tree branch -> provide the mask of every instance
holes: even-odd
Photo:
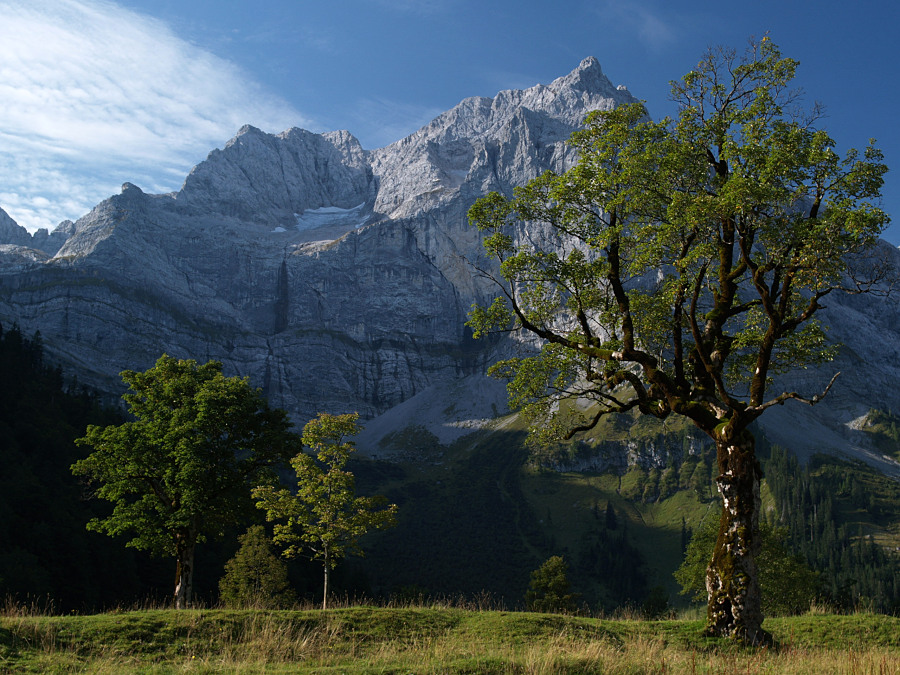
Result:
[[[822,401],[832,387],[838,377],[841,373],[837,371],[821,394],[815,395],[811,398],[806,398],[795,392],[786,392],[767,402],[760,405],[748,408],[747,411],[757,416],[767,409],[776,405],[782,405],[788,400],[793,399],[812,406]]]

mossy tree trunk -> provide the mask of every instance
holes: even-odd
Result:
[[[185,609],[189,607],[192,601],[195,551],[197,534],[192,531],[176,535],[176,574],[175,579],[174,602],[176,609]]]
[[[712,558],[707,569],[706,584],[709,596],[706,631],[708,635],[735,638],[743,642],[756,645],[769,644],[772,638],[761,626],[763,619],[759,581],[756,562],[760,549],[759,527],[761,467],[755,455],[754,435],[745,430],[732,437],[726,430],[717,437],[717,457],[719,473],[716,483],[723,502],[719,531]]]

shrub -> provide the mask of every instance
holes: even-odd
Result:
[[[527,608],[532,611],[540,612],[573,613],[577,610],[577,605],[579,594],[572,593],[568,576],[568,565],[561,556],[553,556],[543,563],[541,567],[531,573],[531,581],[525,597]]]
[[[245,607],[250,606],[271,609],[283,608],[292,605],[297,597],[289,584],[286,564],[276,555],[262,525],[253,525],[239,539],[241,545],[234,557],[225,564],[225,573],[219,583],[220,599],[227,607]]]

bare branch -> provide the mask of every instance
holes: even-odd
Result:
[[[569,440],[574,437],[577,433],[589,431],[594,428],[605,415],[612,413],[618,413],[627,412],[635,407],[640,403],[636,398],[624,404],[620,407],[614,408],[601,409],[589,422],[583,425],[576,426],[571,429],[563,436],[564,440]]]
[[[786,392],[769,401],[758,406],[748,408],[746,412],[753,413],[757,416],[767,409],[776,405],[782,405],[788,400],[793,399],[811,406],[815,405],[823,400],[830,390],[838,377],[841,373],[837,371],[821,394],[815,395],[811,398],[806,398],[795,392]]]

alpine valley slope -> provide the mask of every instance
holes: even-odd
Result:
[[[565,171],[575,158],[564,142],[589,112],[636,100],[624,87],[613,87],[594,58],[587,58],[569,74],[546,85],[465,100],[407,138],[378,150],[365,150],[348,131],[317,134],[295,128],[273,136],[249,126],[192,170],[178,193],[151,196],[130,183],[78,220],[31,236],[0,210],[0,324],[17,323],[27,335],[40,330],[47,354],[84,383],[118,396],[122,391],[119,371],[148,368],[161,354],[224,362],[227,373],[246,375],[300,423],[320,412],[357,412],[373,421],[364,440],[373,447],[379,436],[413,423],[428,427],[442,440],[450,440],[477,423],[466,421],[495,416],[504,392],[485,383],[483,372],[505,346],[500,341],[473,341],[464,325],[471,303],[492,298],[493,288],[468,263],[482,254],[479,234],[468,225],[466,212],[475,199],[493,189],[505,193],[547,170]],[[872,408],[900,410],[900,312],[893,297],[831,297],[826,316],[833,338],[845,344],[835,368],[844,372],[826,402],[815,408],[789,404],[767,416],[766,435],[802,454],[822,450],[863,455],[886,471],[900,473],[898,465],[873,452],[857,421]],[[811,395],[824,388],[834,369],[803,372],[789,385]],[[884,244],[884,252],[900,265],[898,251]]]

